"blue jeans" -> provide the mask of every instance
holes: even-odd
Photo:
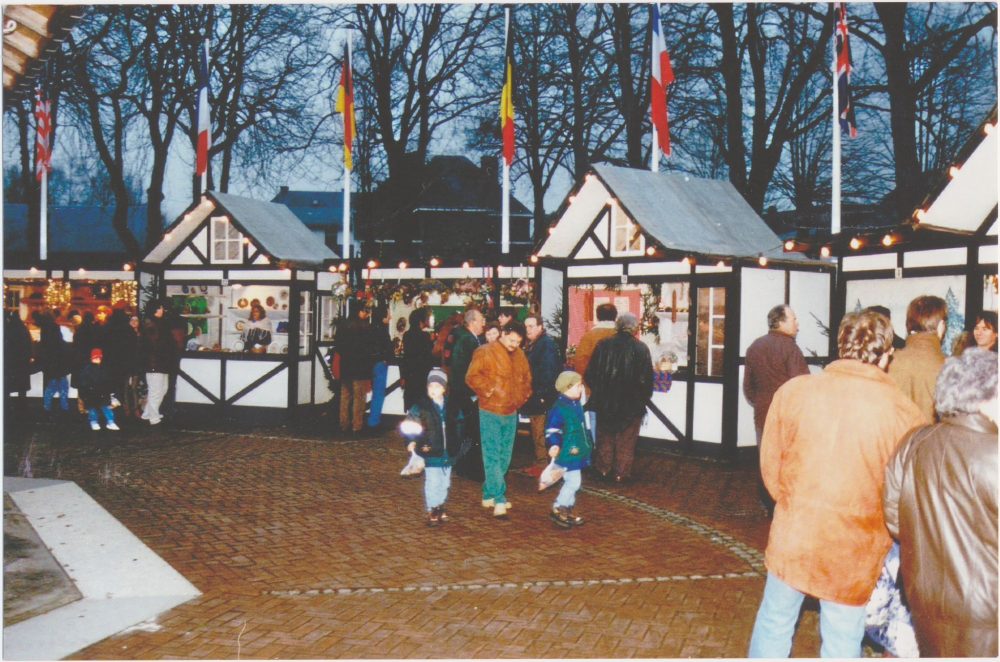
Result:
[[[805,594],[793,588],[772,574],[768,573],[761,605],[758,611],[751,638],[748,657],[755,658],[787,658],[790,653],[795,627]],[[862,656],[861,644],[864,634],[865,607],[844,605],[820,599],[820,628],[821,642],[820,656],[826,658],[854,658]]]
[[[68,395],[69,383],[67,377],[63,377],[51,379],[46,384],[43,393],[43,406],[46,411],[52,411],[52,400],[56,391],[59,394],[60,406],[64,412],[69,410]]]
[[[483,500],[494,499],[496,504],[506,503],[506,486],[504,477],[509,467],[517,428],[518,418],[517,413],[506,416],[495,414],[480,408],[480,424],[481,444],[485,477],[482,490]]]
[[[429,466],[425,468],[425,479],[424,490],[426,507],[428,511],[444,504],[447,498],[451,480],[451,467],[431,467]]]
[[[575,504],[576,493],[581,487],[581,470],[569,470],[564,473],[563,484],[556,498],[554,505],[556,507],[563,507],[572,508]]]
[[[99,423],[98,409],[103,413],[107,423],[114,423],[115,421],[113,410],[109,405],[97,408],[88,408],[87,410],[88,420],[92,423],[96,422]]]

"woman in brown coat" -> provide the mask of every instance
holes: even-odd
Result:
[[[936,383],[935,400],[941,423],[917,429],[909,434],[887,467],[885,477],[884,511],[888,530],[900,543],[900,571],[921,656],[928,657],[996,657],[998,653],[998,456],[996,415],[998,371],[996,353],[977,347],[947,361]]]
[[[822,373],[792,378],[777,390],[767,417],[760,448],[762,478],[776,505],[765,555],[768,576],[750,644],[749,657],[787,657],[803,598],[808,594],[821,600],[822,657],[860,657],[864,625],[864,606],[870,596],[891,543],[882,514],[881,494],[885,467],[906,431],[927,422],[916,406],[899,391],[885,372],[892,350],[893,333],[890,321],[878,312],[847,314],[838,329],[839,360],[832,362]]]

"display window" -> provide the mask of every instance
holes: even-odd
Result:
[[[725,287],[703,287],[697,289],[697,322],[695,374],[701,376],[722,376],[725,341]]]
[[[205,351],[251,354],[288,354],[291,347],[297,347],[300,354],[308,352],[311,346],[312,313],[309,293],[300,293],[300,331],[297,343],[290,339],[290,287],[258,284],[246,285],[173,285],[167,285],[166,294],[173,308],[187,323],[186,350],[190,352]]]

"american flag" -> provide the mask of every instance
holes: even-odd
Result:
[[[671,151],[666,93],[667,86],[674,82],[674,74],[662,30],[658,3],[652,5],[651,60],[651,117],[652,123],[656,130],[658,144],[664,155],[670,156]]]
[[[850,76],[852,69],[847,20],[846,3],[837,3],[836,48],[836,62],[837,80],[839,100],[838,105],[838,112],[841,131],[846,133],[853,138],[857,135],[854,107],[850,92]]]
[[[209,92],[209,41],[206,39],[204,44],[198,79],[199,88],[198,105],[198,129],[196,159],[196,175],[201,176],[207,172],[211,142]]]
[[[35,92],[36,99],[35,114],[37,131],[36,138],[36,177],[39,182],[47,172],[51,172],[51,151],[50,147],[51,123],[51,109],[50,102],[46,99],[42,88],[38,85]]]

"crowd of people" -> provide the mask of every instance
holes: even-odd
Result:
[[[997,656],[997,342],[995,312],[978,314],[972,336],[947,359],[942,349],[948,311],[944,299],[922,295],[909,304],[906,321],[907,336],[897,351],[891,319],[876,307],[845,315],[836,332],[838,359],[812,374],[794,341],[799,326],[789,306],[778,305],[768,313],[769,332],[747,350],[743,389],[755,412],[763,486],[773,499],[773,515],[765,557],[768,573],[749,647],[749,657],[788,657],[804,597],[819,599],[822,657],[859,657],[865,631],[889,652],[903,656]]]
[[[804,597],[819,599],[822,657],[858,657],[865,630],[893,653],[930,656],[997,656],[997,315],[984,310],[946,356],[943,348],[948,308],[940,297],[920,296],[907,306],[906,338],[898,338],[885,308],[874,307],[845,315],[836,330],[837,359],[812,370],[795,341],[799,326],[793,309],[782,303],[767,314],[768,332],[747,348],[742,389],[754,412],[762,488],[772,520],[765,555],[767,578],[749,646],[750,657],[787,657]],[[604,303],[568,363],[537,312],[519,321],[509,308],[490,319],[474,306],[436,326],[429,306],[412,310],[399,347],[390,340],[388,310],[359,307],[337,331],[333,368],[340,385],[340,429],[347,433],[378,426],[387,362],[398,354],[406,415],[401,428],[408,449],[426,462],[424,498],[429,527],[444,523],[452,470],[482,482],[481,504],[496,518],[508,518],[512,508],[506,485],[520,414],[528,417],[535,460],[532,476],[558,468],[563,480],[549,517],[565,530],[585,523],[574,507],[585,471],[594,479],[625,483],[631,477],[637,439],[654,383],[650,349],[638,338],[640,324],[636,316]],[[141,321],[122,306],[92,314],[38,312],[32,320],[39,330],[36,343],[16,311],[5,322],[5,384],[23,402],[32,372],[42,372],[44,411],[70,411],[69,386],[79,390],[78,409],[95,429],[118,430],[116,411],[159,425],[178,369],[186,329],[163,301],[153,301]],[[897,597],[889,615],[903,625],[892,630],[872,619],[872,602],[884,581]],[[255,315],[253,344],[267,342],[266,315]]]
[[[65,415],[86,415],[92,430],[101,430],[101,416],[108,430],[118,430],[114,409],[122,408],[117,418],[135,418],[156,426],[162,422],[164,401],[170,404],[187,331],[186,325],[163,301],[154,301],[147,305],[145,319],[141,320],[124,305],[98,308],[96,314],[73,309],[36,311],[30,320],[38,331],[36,341],[17,311],[8,311],[5,321],[4,369],[6,394],[19,396],[8,400],[9,407],[19,406],[23,414],[32,373],[42,372],[43,410],[53,415],[57,407]],[[69,387],[79,391],[76,406],[70,406]]]

